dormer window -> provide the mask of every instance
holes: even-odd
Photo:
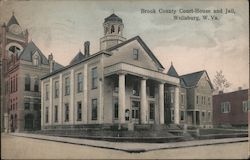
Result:
[[[134,60],[138,60],[139,58],[139,50],[137,49],[133,49],[133,58]]]
[[[38,66],[39,64],[39,56],[37,51],[33,56],[32,62],[34,66]]]

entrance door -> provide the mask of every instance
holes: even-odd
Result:
[[[34,129],[33,128],[34,119],[32,114],[27,114],[25,117],[25,129],[30,130]]]
[[[132,113],[131,111],[132,117],[132,122],[136,124],[139,124],[140,110],[140,101],[138,101],[132,100],[132,108],[131,106],[132,110]]]

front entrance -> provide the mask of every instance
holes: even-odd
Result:
[[[140,101],[132,100],[131,104],[132,104],[131,108],[132,112],[131,111],[132,117],[131,115],[132,119],[132,122],[136,124],[139,124],[140,120],[139,121],[140,113]]]
[[[30,130],[32,130],[33,129],[34,119],[32,114],[29,114],[25,115],[25,129]]]

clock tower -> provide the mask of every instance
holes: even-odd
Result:
[[[8,90],[9,87],[1,84],[6,84],[8,81],[8,70],[11,64],[13,64],[12,61],[16,61],[18,56],[19,56],[28,43],[28,32],[27,30],[23,30],[19,24],[13,12],[13,13],[6,26],[5,22],[1,27],[0,34],[0,85],[1,83],[0,90],[0,94],[1,102],[0,100],[1,116],[1,131],[2,131],[7,128],[3,126],[7,126],[9,124],[3,124],[8,122],[8,117],[6,117],[4,113],[8,113],[8,106],[5,104],[8,104],[5,93],[6,89]]]

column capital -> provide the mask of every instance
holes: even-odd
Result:
[[[116,73],[118,74],[116,75],[126,75],[128,73],[124,71],[120,71]]]
[[[148,80],[150,78],[143,76],[142,75],[141,80]]]
[[[167,82],[160,80],[158,80],[159,84],[165,84]]]

